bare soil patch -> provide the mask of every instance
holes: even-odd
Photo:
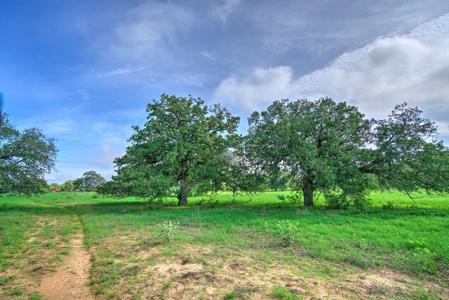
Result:
[[[274,299],[273,291],[274,287],[281,287],[303,299],[368,299],[415,298],[430,291],[442,299],[449,299],[449,286],[441,282],[433,282],[431,278],[416,278],[410,275],[388,269],[374,269],[364,270],[356,268],[347,268],[343,265],[320,261],[304,255],[299,255],[294,259],[284,261],[279,257],[287,250],[277,249],[273,246],[257,248],[243,248],[230,245],[196,244],[189,243],[181,244],[163,244],[158,237],[148,232],[138,231],[126,233],[122,231],[114,234],[95,247],[91,249],[97,264],[92,268],[100,270],[93,275],[94,289],[98,290],[97,294],[100,298],[131,299],[222,299],[228,294],[232,293],[236,299]],[[308,265],[332,264],[332,276],[315,273]],[[109,282],[107,288],[99,289],[105,267],[108,275],[112,270],[118,270],[116,279]],[[96,252],[101,250],[110,253],[109,259],[102,263]],[[279,258],[274,261],[263,257],[269,252]]]
[[[87,287],[89,272],[90,256],[83,246],[83,234],[79,232],[71,242],[72,250],[69,255],[65,259],[63,264],[59,266],[56,272],[47,274],[42,277],[40,285],[37,291],[42,295],[43,299],[66,299],[93,299],[88,286]]]

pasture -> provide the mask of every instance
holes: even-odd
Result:
[[[21,196],[0,196],[0,299],[47,299],[63,284],[65,292],[76,291],[87,298],[98,299],[306,299],[321,298],[344,299],[358,298],[387,299],[449,299],[449,200],[447,196],[421,194],[412,199],[398,192],[371,193],[372,204],[365,210],[328,210],[318,196],[316,208],[305,208],[300,205],[279,200],[278,196],[288,192],[265,192],[251,195],[243,194],[233,200],[229,193],[192,197],[187,207],[175,207],[176,199],[166,199],[161,207],[153,209],[137,198],[118,199],[98,196],[94,193],[51,193],[29,197]]]

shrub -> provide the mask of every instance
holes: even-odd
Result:
[[[325,195],[326,207],[333,209],[341,209],[348,208],[350,204],[348,200],[346,195],[342,193],[338,194],[334,193],[326,193]]]
[[[384,209],[393,209],[394,207],[394,205],[392,201],[388,201],[385,205],[384,203],[382,207]]]
[[[161,208],[163,204],[163,198],[157,197],[153,197],[155,198],[146,198],[145,201],[146,205],[152,210],[155,210]]]
[[[164,221],[163,223],[159,224],[158,225],[160,232],[160,234],[159,234],[163,239],[167,243],[171,241],[174,235],[178,230],[178,228],[179,222],[169,221]]]
[[[324,194],[327,207],[333,209],[344,209],[348,208],[352,206],[359,210],[363,210],[370,204],[370,200],[368,197],[367,192],[360,192],[350,193],[342,191],[340,192],[328,192]]]
[[[288,247],[292,246],[295,240],[296,230],[297,232],[296,227],[292,224],[288,222],[279,222],[278,226],[278,230],[280,234],[281,238],[281,243],[283,247]]]
[[[300,203],[303,198],[302,193],[298,192],[294,193],[292,193],[288,195],[278,195],[278,199],[283,202],[287,203],[291,203],[296,204]]]

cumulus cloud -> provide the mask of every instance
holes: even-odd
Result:
[[[419,26],[407,34],[390,37],[382,37],[357,50],[342,54],[328,66],[298,78],[290,66],[279,66],[271,68],[257,68],[247,74],[232,75],[221,82],[215,91],[215,99],[224,101],[233,106],[249,111],[264,107],[276,99],[287,98],[315,98],[321,96],[331,96],[338,100],[345,100],[360,107],[367,114],[374,117],[383,116],[396,104],[405,101],[420,107],[437,119],[443,120],[449,111],[449,96],[448,92],[449,80],[449,37],[449,13],[439,18]]]

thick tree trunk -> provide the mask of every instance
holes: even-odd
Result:
[[[181,184],[179,193],[178,194],[178,204],[179,206],[183,206],[187,205],[188,189],[186,185],[182,184]]]
[[[304,206],[308,207],[313,206],[313,197],[314,191],[313,184],[312,180],[308,177],[307,176],[304,180],[302,190],[303,190],[304,198]]]

